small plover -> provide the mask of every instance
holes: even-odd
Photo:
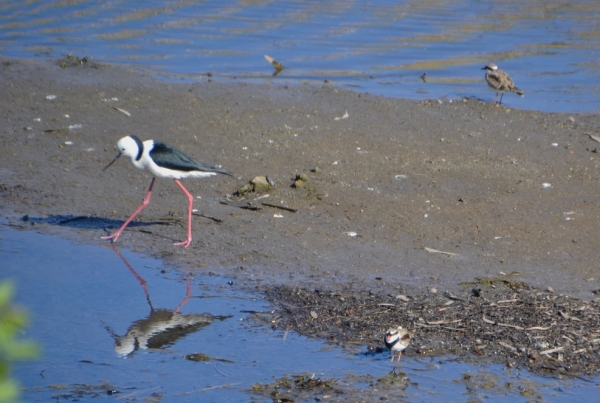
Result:
[[[408,345],[414,334],[417,329],[405,330],[401,325],[396,328],[392,328],[388,329],[384,338],[384,342],[387,348],[390,349],[392,355],[391,360],[393,362],[395,353],[398,352],[398,362],[399,362],[403,351]]]
[[[501,70],[493,63],[490,63],[481,69],[486,70],[485,79],[488,85],[496,94],[494,101],[496,104],[497,97],[500,93],[501,96],[499,104],[501,105],[502,99],[504,92],[513,92],[521,96],[524,96],[524,93],[518,88],[516,86],[513,81],[510,77],[505,71]]]

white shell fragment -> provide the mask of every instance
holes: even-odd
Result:
[[[56,99],[58,97],[55,95],[48,95],[47,94],[46,99],[51,101]]]
[[[542,188],[547,189],[549,189],[553,187],[550,183],[542,183]]]
[[[358,234],[355,232],[349,231],[351,232],[343,232],[346,234],[351,237],[356,237]]]
[[[333,119],[337,121],[343,119],[347,119],[349,116],[348,111],[347,113],[347,109],[343,116],[339,117],[336,117]]]

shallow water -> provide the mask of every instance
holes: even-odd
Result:
[[[405,355],[394,377],[388,353],[368,355],[362,347],[353,352],[302,337],[290,332],[273,331],[253,320],[251,311],[268,312],[269,304],[258,296],[236,290],[233,280],[216,276],[192,277],[133,252],[100,246],[78,245],[56,237],[15,230],[0,224],[0,259],[3,263],[0,279],[11,278],[17,285],[16,303],[30,310],[32,321],[22,337],[35,340],[43,347],[43,356],[37,361],[16,363],[13,374],[23,386],[23,401],[96,401],[101,398],[114,400],[156,398],[162,396],[163,401],[272,401],[250,392],[254,383],[270,383],[279,378],[299,374],[312,374],[323,379],[336,379],[359,396],[372,384],[376,396],[395,396],[410,402],[431,401],[435,402],[462,401],[472,397],[497,401],[526,401],[533,398],[564,402],[577,398],[584,401],[595,393],[600,379],[585,381],[544,378],[495,365],[479,366],[443,358],[417,358]],[[175,316],[201,325],[180,326],[178,331],[168,333],[166,323]],[[209,355],[210,361],[187,361],[183,356],[194,353]],[[153,328],[154,339],[144,344],[148,328]],[[208,323],[205,314],[223,317]],[[138,344],[130,343],[131,336],[134,330]],[[186,301],[188,279],[190,287],[189,297]],[[179,315],[169,314],[179,308]]]
[[[61,57],[70,54],[99,61],[132,64],[155,69],[171,78],[205,80],[210,72],[213,79],[296,85],[322,85],[326,78],[332,86],[388,96],[418,99],[472,97],[492,101],[494,96],[483,81],[482,67],[491,60],[510,73],[516,84],[527,93],[524,98],[505,93],[504,103],[513,108],[561,112],[593,112],[599,110],[600,93],[596,84],[600,73],[600,2],[595,0],[563,1],[536,0],[532,1],[424,0],[327,1],[306,0],[286,1],[241,1],[237,0],[183,1],[59,1],[13,0],[0,4],[0,55],[13,58]],[[263,58],[266,53],[286,67],[274,78],[274,68]]]

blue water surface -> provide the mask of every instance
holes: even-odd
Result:
[[[389,353],[366,354],[366,346],[350,351],[267,326],[252,319],[256,312],[269,312],[272,307],[259,296],[236,290],[234,280],[221,277],[193,277],[153,259],[129,251],[100,246],[75,244],[57,237],[26,231],[18,231],[0,224],[0,281],[10,279],[17,286],[16,303],[30,311],[31,322],[20,338],[35,340],[41,345],[43,353],[39,360],[15,363],[13,374],[23,388],[23,401],[85,401],[160,398],[164,401],[272,401],[251,392],[254,384],[268,384],[278,379],[299,374],[340,381],[360,392],[361,388],[376,388],[382,396],[401,396],[405,401],[423,402],[467,401],[471,396],[501,402],[528,401],[531,397],[565,403],[575,398],[587,402],[596,392],[600,379],[580,380],[560,380],[536,376],[527,372],[495,365],[476,365],[442,357],[418,358],[405,355],[400,366],[395,368],[389,361]],[[202,313],[221,317],[204,326],[164,340],[164,344],[151,347],[143,344],[143,325],[137,331],[138,345],[126,343],[125,337],[133,328],[151,317],[151,312],[172,312],[178,309],[179,317],[191,318]],[[394,369],[406,378],[405,386],[387,389],[381,383]],[[210,356],[210,361],[189,361],[184,356],[196,353]],[[159,335],[161,320],[151,323]],[[191,290],[186,302],[188,282]]]
[[[600,1],[590,0],[557,2],[540,0],[526,2],[465,0],[447,1],[412,1],[372,0],[323,2],[314,0],[262,1],[212,0],[195,2],[183,1],[15,1],[0,3],[0,56],[12,58],[59,58],[70,54],[98,61],[135,65],[156,70],[167,79],[203,80],[211,73],[211,79],[294,85],[327,85],[388,96],[417,99],[473,97],[492,102],[494,95],[484,84],[482,66],[492,61],[507,71],[525,93],[524,99],[509,93],[504,98],[505,105],[516,108],[560,112],[598,112],[600,98],[597,83],[600,72]],[[263,56],[268,54],[286,67],[274,78],[274,69]]]

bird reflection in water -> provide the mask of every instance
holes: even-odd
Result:
[[[209,313],[197,314],[180,314],[180,309],[188,302],[191,288],[189,279],[187,279],[187,289],[186,296],[175,310],[163,309],[157,309],[153,307],[147,287],[147,283],[133,268],[116,247],[111,247],[122,260],[141,285],[145,293],[147,301],[150,307],[149,317],[133,322],[124,336],[120,336],[105,324],[106,329],[115,340],[114,349],[117,354],[130,358],[139,349],[160,349],[172,346],[177,340],[195,332],[204,327],[209,325],[215,320],[224,320],[232,316],[215,316]]]

